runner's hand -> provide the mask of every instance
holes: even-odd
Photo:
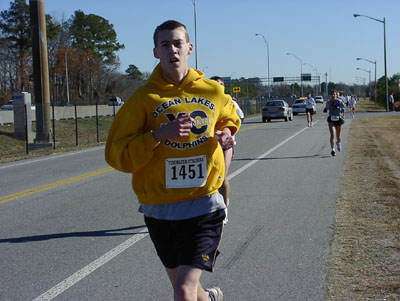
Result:
[[[158,129],[153,132],[154,137],[157,141],[161,141],[173,138],[177,138],[187,136],[189,136],[190,131],[195,121],[193,118],[188,115],[183,115]]]
[[[232,148],[234,145],[234,141],[229,128],[226,128],[222,131],[219,130],[215,131],[215,135],[219,137],[219,143],[220,143],[223,150],[226,150]]]

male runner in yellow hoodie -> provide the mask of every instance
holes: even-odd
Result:
[[[105,154],[107,162],[116,169],[132,174],[132,186],[141,205],[139,210],[144,213],[145,221],[158,255],[166,269],[174,290],[174,300],[222,300],[222,291],[217,287],[204,290],[199,282],[203,270],[212,272],[222,235],[225,204],[223,198],[217,191],[224,179],[225,171],[223,152],[221,146],[225,149],[234,146],[232,137],[240,128],[240,121],[229,95],[224,94],[223,87],[213,80],[205,79],[203,73],[188,67],[188,57],[194,49],[184,25],[176,21],[167,21],[157,27],[154,33],[154,55],[160,62],[144,86],[138,89],[118,112],[111,127],[107,141]],[[220,145],[214,135],[219,136]]]

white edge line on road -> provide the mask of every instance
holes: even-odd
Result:
[[[146,227],[133,236],[122,243],[105,254],[78,271],[55,286],[33,300],[33,301],[46,300],[51,300],[75,284],[106,263],[148,235]]]
[[[80,154],[86,152],[97,150],[101,148],[104,148],[104,146],[98,146],[100,147],[95,147],[87,149],[75,151],[72,151],[60,154],[51,155],[38,159],[29,159],[23,162],[13,163],[2,166],[0,166],[0,170],[1,169],[18,166],[33,163],[49,160],[54,159],[70,156],[77,154]]]
[[[100,267],[105,264],[142,239],[148,235],[146,228],[136,234],[119,245],[97,259],[64,280],[33,300],[34,301],[51,300],[65,291]],[[257,158],[243,166],[228,176],[228,180],[230,180],[239,174],[253,165],[261,159],[264,158],[277,149],[304,131],[309,127],[306,127],[301,130],[297,132],[266,152],[259,156]]]
[[[307,127],[306,127],[301,130],[297,132],[272,148],[261,155],[257,157],[257,158],[243,166],[229,175],[227,176],[228,180],[230,180],[244,171],[259,161],[259,160],[264,158],[277,149],[298,135],[307,129],[309,128]],[[315,124],[318,122],[317,121],[313,123]]]

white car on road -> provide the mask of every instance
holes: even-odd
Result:
[[[5,104],[0,107],[2,111],[3,110],[13,110],[13,100],[9,100],[9,101],[5,103]]]
[[[315,96],[314,99],[316,103],[324,103],[324,100],[322,96]]]
[[[304,102],[307,98],[308,97],[299,97],[293,102],[292,107],[293,111],[293,115],[296,115],[300,113],[306,113],[306,106]],[[313,111],[315,115],[316,113],[316,108],[314,104]]]

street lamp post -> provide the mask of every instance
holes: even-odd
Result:
[[[386,106],[386,110],[387,112],[389,111],[389,107],[388,88],[388,83],[387,70],[386,51],[386,22],[384,17],[383,20],[381,20],[364,15],[356,14],[352,15],[356,18],[357,17],[365,17],[378,22],[383,23],[384,29],[384,63],[385,81],[385,90]]]
[[[192,0],[193,5],[194,9],[194,20],[195,36],[195,65],[196,69],[198,68],[197,59],[197,47],[198,49],[197,40],[197,29],[196,12],[196,0]]]
[[[377,77],[376,70],[377,70],[376,65],[376,59],[375,61],[371,61],[364,58],[355,58],[358,60],[362,60],[366,61],[375,65],[375,80],[374,91],[375,89],[374,98],[374,103],[376,106],[377,98],[377,79],[376,75]]]
[[[300,61],[301,73],[300,72],[301,88],[301,96],[303,96],[303,86],[302,73],[303,75],[302,66],[303,66],[302,59],[301,59],[294,54],[292,53],[287,53],[287,55],[291,55],[293,56]]]
[[[361,85],[364,85],[365,87],[365,78],[361,77],[355,77],[357,83],[359,83],[359,88],[358,86],[359,90],[359,93],[358,93],[361,98]]]
[[[325,98],[328,98],[328,74],[329,73],[325,72],[325,84],[326,82],[325,89]]]
[[[363,83],[365,86],[365,81],[367,80],[363,77],[358,77],[356,76],[355,78],[357,83],[358,82]]]
[[[257,33],[256,36],[261,36],[263,39],[267,47],[267,64],[268,68],[267,72],[268,80],[267,78],[268,94],[268,99],[270,99],[270,89],[271,91],[270,82],[270,74],[269,57],[269,44],[265,38],[263,34],[261,34]]]
[[[320,87],[319,78],[319,74],[317,68],[312,65],[308,63],[303,63],[303,65],[307,65],[311,67],[315,72],[317,77],[318,77],[318,85],[316,85],[317,89],[316,87],[316,91],[315,95],[318,95],[319,93],[319,88],[320,90],[319,85]]]
[[[361,70],[369,73],[369,91],[371,91],[371,83],[370,85],[371,81],[371,70],[367,70],[362,68],[356,68],[357,70]]]
[[[232,83],[232,76],[237,72],[234,72],[229,76],[230,80],[230,90],[229,94],[233,94]]]

